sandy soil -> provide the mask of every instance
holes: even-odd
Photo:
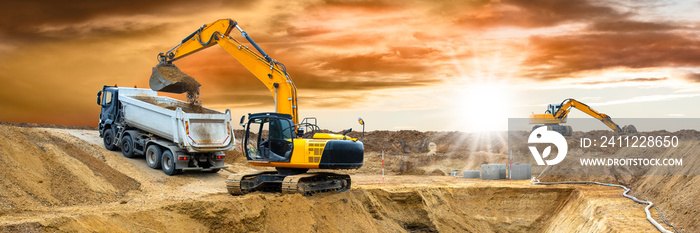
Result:
[[[0,182],[0,231],[41,232],[69,231],[88,232],[389,232],[602,232],[658,232],[645,219],[643,206],[623,197],[619,188],[587,185],[534,186],[527,181],[490,181],[424,175],[435,170],[446,171],[479,165],[482,161],[491,162],[505,159],[500,139],[492,138],[491,146],[456,145],[460,141],[479,140],[455,133],[417,133],[412,131],[376,133],[376,141],[367,135],[367,154],[364,168],[352,172],[353,189],[342,193],[325,193],[308,197],[270,193],[255,193],[236,197],[226,194],[224,182],[228,174],[253,170],[236,150],[227,152],[227,163],[230,167],[215,174],[191,172],[171,177],[148,167],[143,158],[127,159],[119,153],[103,149],[101,140],[95,130],[28,128],[0,125],[0,170],[3,178]],[[684,232],[697,232],[697,181],[695,177],[653,176],[622,178],[623,182],[630,182],[636,192],[659,204],[668,220]],[[439,155],[426,159],[421,149],[422,141],[437,141]],[[391,155],[394,161],[387,168],[389,175],[381,177],[381,151],[385,149],[385,158]],[[438,142],[439,137],[456,137],[445,143]],[[419,175],[408,175],[412,169],[420,169]]]

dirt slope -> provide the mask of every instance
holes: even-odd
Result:
[[[551,174],[562,174],[561,170],[571,169],[565,164],[558,164],[550,169],[538,178],[543,181],[594,181],[625,185],[632,188],[631,194],[641,198],[650,200],[662,211],[666,220],[677,227],[682,232],[700,232],[700,227],[697,223],[700,219],[700,210],[696,207],[700,206],[700,178],[696,175],[664,175],[663,167],[653,167],[644,173],[652,175],[630,175],[630,168],[622,167],[613,167],[611,172],[603,172],[611,175],[547,175]],[[643,136],[674,135],[681,138],[677,148],[672,149],[658,148],[647,148],[643,149],[633,148],[606,148],[603,152],[615,158],[682,158],[685,165],[683,169],[674,172],[687,172],[692,169],[697,170],[700,165],[700,132],[692,130],[682,130],[677,132],[658,131],[654,132],[644,132],[637,134]],[[594,131],[585,133],[577,132],[574,136],[578,135],[596,139],[601,135],[611,135],[606,131]],[[570,150],[572,156],[584,154],[578,149]],[[570,142],[570,148],[576,148],[576,142]],[[661,222],[660,218],[656,217],[657,221]],[[578,162],[575,160],[569,160],[570,162]],[[567,154],[567,158],[571,155]]]
[[[98,149],[90,146],[82,146],[83,142],[78,139],[70,137],[65,133],[61,134],[48,133],[49,130],[41,128],[21,128],[12,126],[0,125],[0,191],[0,211],[4,211],[28,209],[40,206],[61,206],[115,201],[131,190],[138,190],[140,183],[107,165],[100,158],[93,156]]]
[[[385,166],[387,174],[396,175],[443,175],[452,170],[479,170],[481,164],[492,163],[507,163],[507,141],[505,134],[494,133],[488,134],[471,134],[456,132],[381,131],[366,132],[364,143],[366,150],[364,167],[355,172],[359,174],[381,174],[381,151],[385,152]],[[664,214],[665,219],[684,232],[700,232],[700,225],[696,224],[700,219],[700,210],[695,207],[700,206],[700,178],[695,175],[688,176],[680,175],[664,175],[655,168],[646,172],[656,175],[629,175],[629,168],[615,167],[613,172],[603,171],[602,175],[581,176],[563,175],[546,175],[567,173],[572,168],[563,163],[539,177],[543,181],[563,181],[568,180],[605,182],[625,185],[632,188],[632,193],[639,197],[648,199],[655,203]],[[700,132],[693,130],[682,130],[677,132],[658,131],[652,132],[639,132],[639,136],[661,136],[668,135],[681,137],[679,147],[671,153],[667,149],[655,148],[640,149],[596,148],[599,152],[622,158],[683,158],[684,164],[689,164],[684,169],[699,169],[695,166],[700,166]],[[599,138],[604,135],[609,136],[612,132],[602,131],[574,132],[573,138]],[[578,148],[578,141],[573,140],[568,142],[571,149],[566,158],[583,154]],[[438,146],[437,156],[426,156],[428,142],[435,142]],[[359,133],[353,132],[351,136],[362,137]],[[655,214],[657,221],[662,221]],[[577,162],[575,159],[567,162]],[[532,175],[539,175],[538,171]]]

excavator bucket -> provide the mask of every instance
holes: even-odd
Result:
[[[161,63],[152,68],[152,74],[149,81],[150,88],[155,91],[174,93],[180,94],[187,92],[192,92],[198,89],[201,85],[192,77],[186,74],[173,64]]]

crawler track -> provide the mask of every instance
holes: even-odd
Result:
[[[295,175],[280,175],[276,172],[272,171],[258,171],[245,174],[236,174],[229,176],[226,182],[228,192],[232,195],[242,195],[256,191],[268,191],[281,192],[287,194],[299,193],[306,196],[312,195],[316,193],[335,191],[336,192],[341,192],[349,190],[351,186],[351,179],[349,175],[330,173],[307,173]]]

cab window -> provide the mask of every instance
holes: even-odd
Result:
[[[108,92],[108,91],[104,93],[103,98],[103,105],[105,105],[106,106],[111,104],[113,98],[112,97],[112,92]]]

